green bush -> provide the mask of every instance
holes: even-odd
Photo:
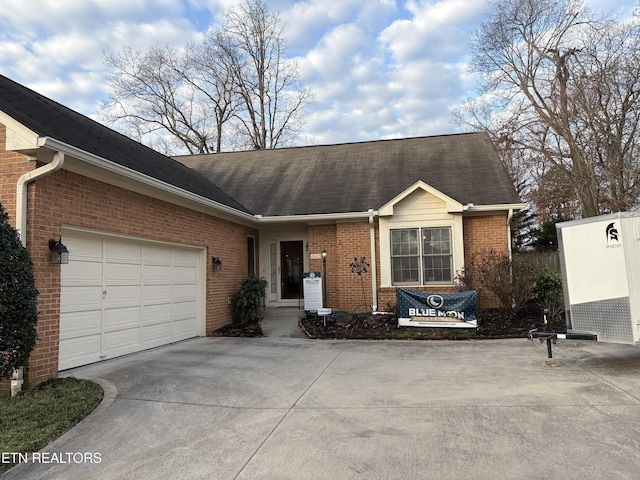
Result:
[[[238,323],[246,323],[254,321],[259,318],[263,300],[266,294],[267,281],[255,274],[251,274],[242,279],[240,290],[234,296],[234,321]]]
[[[547,269],[537,272],[533,288],[534,298],[544,309],[548,310],[549,319],[554,319],[560,316],[564,308],[563,289],[561,273]]]
[[[0,203],[0,352],[2,352],[2,361],[0,365],[0,378],[9,378],[14,369],[24,366],[37,340],[36,327],[38,316],[36,299],[38,295],[33,276],[33,265],[28,252],[21,243],[17,232],[8,222],[8,216]]]

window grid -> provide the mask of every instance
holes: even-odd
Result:
[[[452,274],[452,264],[451,231],[450,227],[425,227],[420,229],[419,228],[391,230],[391,256],[392,280],[394,285],[419,284],[424,285],[436,283],[451,283],[453,279]]]

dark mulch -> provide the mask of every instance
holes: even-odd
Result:
[[[212,336],[246,337],[263,337],[264,334],[259,321],[253,321],[255,322],[239,323],[229,324],[218,329],[212,332]]]
[[[544,326],[542,309],[536,305],[528,305],[514,316],[504,310],[482,310],[478,312],[478,325],[477,329],[414,327],[398,327],[397,316],[393,314],[382,314],[376,315],[366,314],[334,313],[325,326],[324,321],[313,316],[301,319],[301,325],[310,338],[326,339],[449,339],[453,340],[464,339],[526,338],[529,331],[536,328],[542,330]],[[255,337],[264,336],[259,322],[252,322],[245,324],[234,324],[225,326],[213,332],[214,336]],[[564,319],[549,321],[549,329],[558,332],[566,331]]]
[[[515,316],[504,310],[481,310],[478,314],[478,325],[477,329],[455,328],[408,327],[399,327],[397,323],[397,316],[389,314],[371,315],[350,315],[336,316],[335,321],[328,321],[326,327],[323,321],[312,317],[302,319],[301,324],[310,337],[322,339],[447,339],[455,340],[472,339],[526,338],[529,331],[536,328],[542,330],[544,326],[543,311],[538,306],[529,305],[518,312]],[[549,322],[549,328],[556,332],[565,331],[565,326],[563,318]]]
[[[526,338],[529,331],[535,328],[542,330],[544,326],[543,310],[535,305],[530,305],[519,311],[515,316],[505,310],[481,310],[478,315],[478,328],[442,328],[420,327],[399,327],[397,315],[349,315],[337,316],[334,321],[328,321],[326,327],[323,321],[313,318],[304,318],[301,323],[308,335],[313,338],[374,339],[398,339],[459,340],[509,338]],[[565,331],[564,319],[549,321],[549,328],[558,332]]]

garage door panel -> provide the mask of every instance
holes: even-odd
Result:
[[[142,287],[139,285],[128,285],[116,286],[110,285],[106,287],[106,293],[104,301],[104,305],[106,309],[117,308],[140,305],[141,291]]]
[[[165,247],[144,245],[142,251],[142,257],[145,264],[159,264],[172,265],[172,250]]]
[[[106,240],[104,243],[104,256],[107,261],[122,260],[130,260],[141,261],[141,246],[137,243],[123,242],[111,240]]]
[[[65,339],[60,339],[59,354],[59,369],[62,370],[98,361],[100,360],[101,334],[86,336],[77,338]]]
[[[172,319],[172,315],[171,304],[164,303],[166,304],[153,305],[151,306],[144,306],[142,314],[142,326],[161,323],[170,323]]]
[[[196,285],[190,284],[188,285],[175,285],[173,288],[173,293],[172,298],[174,302],[180,302],[195,301],[197,297]]]
[[[129,284],[140,283],[142,275],[141,274],[141,264],[119,263],[108,263],[105,265],[104,282],[110,285],[121,284]]]
[[[193,337],[197,334],[195,327],[195,323],[192,318],[186,318],[186,319],[174,321],[172,325],[173,329],[172,334],[174,341],[181,340]]]
[[[152,284],[170,284],[172,279],[172,267],[169,265],[143,265],[143,281],[145,285]]]
[[[171,294],[172,290],[170,285],[144,285],[142,289],[142,301],[144,306],[150,305],[161,304],[166,304],[171,298]]]
[[[196,314],[196,302],[195,301],[189,302],[174,303],[171,310],[172,312],[171,316],[173,321],[195,318]]]
[[[178,265],[191,266],[195,267],[197,264],[197,259],[198,257],[195,251],[192,250],[180,249],[175,248],[173,251],[173,261],[174,265]]]
[[[173,268],[172,273],[172,280],[174,284],[191,284],[195,285],[197,278],[197,271],[195,267],[178,266]]]
[[[100,238],[90,237],[86,237],[64,236],[64,243],[70,253],[70,259],[74,260],[86,258],[102,259],[103,255],[103,243]]]
[[[102,308],[102,286],[98,285],[99,286],[73,286],[64,288],[64,295],[61,295],[60,307],[61,313],[96,310]]]
[[[140,320],[141,308],[137,306],[135,307],[121,308],[105,310],[103,318],[104,318],[102,326],[103,330],[107,332],[110,331],[140,327]]]
[[[100,333],[102,325],[101,321],[102,313],[99,309],[92,311],[88,311],[68,313],[62,313],[60,316],[60,339],[66,339],[80,337],[90,335],[95,335]]]
[[[141,350],[140,333],[140,327],[103,333],[103,345],[104,351],[107,357],[112,357]]]
[[[146,326],[142,327],[142,343],[148,348],[155,346],[162,345],[174,341],[172,337],[172,326],[170,322]]]
[[[77,260],[63,265],[61,274],[63,281],[62,285],[76,285],[97,284],[101,284],[102,280],[102,261],[99,262],[94,260]]]

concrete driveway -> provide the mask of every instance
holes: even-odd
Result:
[[[489,341],[317,341],[289,338],[200,338],[70,371],[73,376],[100,380],[109,397],[95,413],[45,449],[49,456],[23,464],[5,474],[6,479],[302,479],[564,479],[640,479],[640,349],[636,347],[560,340],[553,350],[559,367],[545,367],[546,345],[521,339]]]

